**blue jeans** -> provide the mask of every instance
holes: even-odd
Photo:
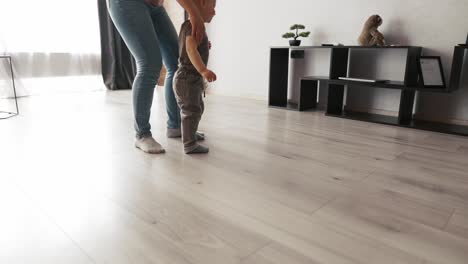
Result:
[[[178,66],[178,56],[179,50],[177,33],[164,7],[160,6],[156,7],[146,3],[142,0],[109,0],[108,4],[110,15],[115,25],[136,61],[137,67],[137,74],[133,84],[133,105],[135,121],[136,138],[151,136],[151,126],[149,122],[154,93],[154,89],[158,81],[163,62],[166,67],[167,73],[165,83],[165,90],[166,108],[168,116],[167,128],[180,128],[180,111],[176,101],[173,89],[173,78]]]

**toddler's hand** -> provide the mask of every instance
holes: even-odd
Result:
[[[215,73],[208,69],[205,69],[205,70],[201,72],[201,74],[208,82],[212,82],[216,81],[217,77]]]

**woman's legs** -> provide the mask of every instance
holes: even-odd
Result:
[[[162,65],[162,58],[159,43],[150,13],[151,9],[143,0],[109,0],[109,11],[113,21],[136,61],[137,67],[137,74],[133,84],[133,105],[134,109],[136,137],[139,139],[151,136],[151,127],[149,123],[154,92],[154,89],[156,85]]]
[[[167,127],[169,129],[180,129],[181,123],[180,111],[173,90],[173,81],[174,75],[178,67],[179,48],[178,41],[178,36],[173,24],[164,7],[153,7],[151,10],[151,16],[157,37],[160,45],[163,61],[167,71],[165,82],[165,92],[166,108],[168,116]]]

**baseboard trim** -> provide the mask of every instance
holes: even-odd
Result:
[[[448,124],[457,125],[468,126],[468,120],[453,119],[435,118],[428,118],[421,114],[414,114],[414,118],[420,120],[436,122],[444,123]]]

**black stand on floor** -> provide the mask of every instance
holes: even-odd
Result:
[[[8,116],[0,116],[0,119],[6,119],[19,115],[19,111],[17,97],[15,84],[14,77],[12,62],[11,56],[7,55],[2,55],[1,54],[0,59],[7,59],[9,62],[11,75],[13,91],[14,93],[14,97],[16,108],[16,112],[2,111],[0,111],[0,114],[5,114]]]

